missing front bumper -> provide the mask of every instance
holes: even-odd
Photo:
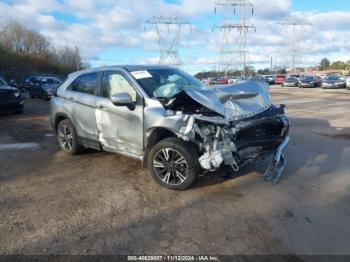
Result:
[[[271,181],[273,185],[274,184],[277,184],[279,180],[282,175],[286,162],[285,158],[283,154],[283,150],[287,145],[289,141],[289,136],[286,136],[284,140],[276,150],[275,153],[274,157],[268,168],[264,174],[262,178],[265,181]]]

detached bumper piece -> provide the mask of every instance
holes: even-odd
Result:
[[[262,178],[265,181],[271,181],[272,184],[277,184],[281,176],[287,161],[286,161],[282,151],[285,148],[289,141],[289,136],[287,136],[281,144],[276,150],[274,157],[272,161]]]

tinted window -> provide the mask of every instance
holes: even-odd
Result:
[[[42,83],[44,84],[57,85],[61,83],[61,81],[57,79],[49,78],[47,79],[42,79]]]
[[[326,80],[334,81],[337,80],[341,80],[340,77],[336,76],[329,76],[324,79]]]
[[[304,77],[303,80],[311,81],[316,79],[315,78],[311,76],[309,77]]]
[[[135,89],[133,88],[129,82],[122,74],[115,72],[107,72],[103,74],[102,93],[103,96],[108,98],[115,94],[124,92],[128,93],[131,97],[133,102],[136,102],[136,97],[137,97]]]
[[[97,85],[98,74],[96,73],[89,73],[91,74],[86,74],[79,77],[72,83],[72,90],[78,92],[89,94],[93,95],[96,87]]]

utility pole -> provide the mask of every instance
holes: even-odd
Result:
[[[247,33],[251,30],[257,31],[255,27],[247,18],[247,13],[248,7],[252,16],[254,12],[253,5],[249,0],[220,0],[215,3],[215,14],[218,8],[222,8],[224,13],[224,18],[222,23],[214,26],[212,30],[217,29],[223,33],[223,47],[220,53],[220,69],[223,65],[226,77],[230,68],[234,64],[238,64],[241,68],[241,74],[244,78],[246,76],[247,60],[248,53],[247,46]],[[238,43],[238,48],[233,46],[230,41],[230,36],[233,30],[239,32]],[[240,60],[239,63],[234,63],[234,56],[238,55]],[[236,9],[238,9],[238,16],[236,16]]]
[[[273,68],[273,58],[271,55],[270,62],[270,70],[272,74]]]
[[[80,64],[79,66],[80,61],[78,60],[80,60],[79,53],[79,49],[77,45],[75,48],[75,53],[76,67],[77,71],[81,70],[80,69]]]
[[[182,64],[181,60],[179,56],[180,36],[181,30],[184,25],[187,25],[191,27],[191,23],[179,17],[165,17],[159,16],[157,17],[155,16],[145,21],[145,24],[153,25],[156,31],[158,37],[159,53],[159,64],[169,64],[179,66]]]
[[[305,40],[309,34],[310,28],[312,32],[312,28],[313,26],[311,22],[306,19],[302,18],[290,17],[286,17],[281,21],[276,23],[276,32],[279,26],[282,30],[282,34],[286,42],[284,50],[285,54],[281,56],[287,59],[286,64],[290,66],[291,70],[294,72],[296,69],[296,65],[302,63],[302,58],[304,51]]]

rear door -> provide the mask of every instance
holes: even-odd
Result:
[[[106,150],[121,152],[134,156],[141,156],[143,151],[143,99],[141,95],[137,90],[127,74],[122,71],[110,71],[103,73],[100,95],[101,96],[96,106],[96,119],[99,136],[99,140]],[[110,95],[125,92],[131,96],[133,102],[132,106],[115,106],[110,99]]]
[[[95,106],[98,100],[97,91],[98,93],[100,74],[96,72],[84,74],[75,79],[72,83],[67,89],[65,93],[65,98],[71,101],[69,105],[70,116],[74,126],[80,139],[84,139],[98,141],[98,137],[95,114]]]

